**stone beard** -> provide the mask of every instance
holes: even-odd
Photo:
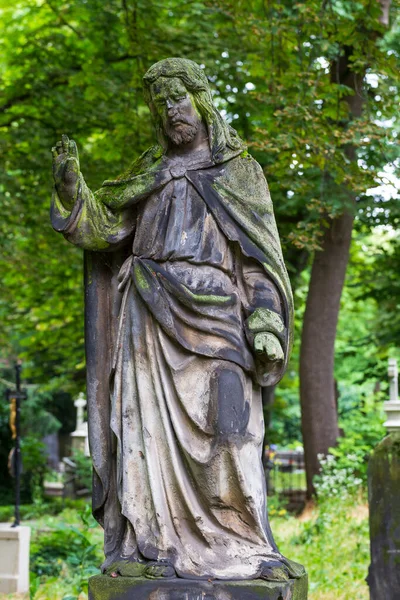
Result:
[[[281,555],[274,542],[267,519],[265,479],[261,459],[264,429],[260,386],[277,384],[284,372],[290,350],[292,326],[292,298],[266,181],[259,165],[248,154],[242,141],[213,106],[207,79],[199,66],[186,59],[167,59],[153,65],[144,77],[145,93],[157,130],[159,144],[145,152],[126,173],[91,193],[80,172],[75,144],[66,138],[54,148],[56,188],[52,207],[53,227],[86,251],[86,342],[88,373],[89,434],[94,468],[93,513],[105,529],[105,573],[199,579],[265,579],[275,581],[302,577],[304,569]],[[76,195],[71,203],[56,170],[66,160],[76,172]]]
[[[198,122],[194,119],[188,119],[179,123],[181,123],[179,128],[167,124],[165,131],[166,136],[172,141],[174,145],[178,146],[182,144],[187,144],[193,141],[198,133],[199,127]]]

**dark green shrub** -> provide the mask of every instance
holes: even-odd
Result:
[[[78,568],[88,570],[97,570],[100,562],[100,550],[96,544],[92,544],[88,530],[97,525],[91,516],[89,506],[81,516],[84,525],[82,529],[61,523],[55,529],[44,531],[38,531],[31,545],[31,571],[39,576],[53,577],[59,575],[65,566],[72,572]]]
[[[75,450],[72,455],[72,459],[76,466],[76,488],[81,489],[85,488],[91,491],[92,487],[92,463],[91,458],[87,456],[81,451]]]

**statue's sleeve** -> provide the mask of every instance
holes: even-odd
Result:
[[[285,354],[288,352],[287,341],[287,333],[284,320],[285,314],[285,309],[280,292],[277,286],[262,266],[255,260],[242,255],[237,255],[235,262],[236,268],[236,275],[241,294],[242,304],[245,315],[244,327],[246,336],[251,348],[254,348],[254,338],[257,333],[269,333],[274,335],[279,341]],[[274,385],[281,378],[283,367],[283,362],[271,363],[262,355],[257,355],[255,363],[258,382],[262,385]]]
[[[281,295],[276,285],[268,275],[263,267],[256,261],[242,255],[236,262],[238,271],[237,276],[242,289],[242,304],[246,315],[245,326],[246,335],[250,344],[253,345],[255,334],[261,332],[274,334],[279,340],[284,348],[286,332],[284,322],[284,307],[282,301]]]
[[[77,197],[72,210],[65,209],[55,189],[53,193],[51,216],[53,228],[57,231],[62,232],[68,241],[86,250],[95,251],[102,251],[116,248],[133,235],[136,221],[136,204],[169,181],[171,177],[169,170],[145,173],[124,181],[106,182],[97,192],[93,193],[86,184],[81,173],[78,189]]]

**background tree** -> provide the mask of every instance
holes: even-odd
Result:
[[[337,414],[333,388],[333,348],[339,304],[354,217],[358,235],[379,224],[395,225],[393,204],[378,195],[368,196],[365,191],[376,184],[385,165],[399,159],[395,144],[398,89],[399,28],[393,16],[389,32],[380,22],[381,8],[377,0],[309,0],[302,2],[251,0],[225,0],[197,2],[141,0],[89,0],[84,3],[68,3],[63,0],[0,0],[2,22],[0,76],[0,201],[2,205],[0,275],[3,285],[0,301],[0,350],[2,358],[22,357],[26,376],[51,392],[53,406],[59,414],[67,396],[56,396],[55,390],[74,395],[84,387],[83,321],[81,253],[52,232],[47,216],[51,190],[50,149],[64,132],[74,137],[79,145],[83,172],[92,190],[122,170],[154,140],[147,108],[141,94],[141,76],[153,62],[170,55],[187,56],[204,65],[215,89],[215,102],[250,145],[250,149],[266,171],[297,304],[297,341],[300,334],[309,279],[309,266],[315,256],[302,348],[303,430],[311,491],[311,477],[318,467],[317,452],[326,452],[338,434]],[[280,421],[270,440],[296,441],[294,430],[299,422],[297,365],[301,349],[296,345],[288,374],[276,393],[276,414],[288,414],[286,430]],[[390,284],[389,274],[396,264],[377,250],[377,261],[387,260],[388,270],[382,272],[378,289],[370,276],[369,293],[377,297],[385,291],[388,311],[394,309],[398,290]],[[349,377],[342,364],[349,356],[341,350],[338,377]],[[329,266],[335,290],[327,285]],[[342,244],[332,234],[343,229]],[[398,0],[392,0],[392,13],[398,5]]]
[[[389,2],[332,2],[289,3],[283,2],[223,2],[222,5],[239,27],[240,44],[249,58],[247,64],[255,89],[253,94],[256,101],[252,111],[252,127],[247,126],[257,157],[264,167],[271,189],[280,226],[298,252],[287,251],[294,281],[306,264],[307,255],[311,253],[312,267],[303,325],[300,358],[302,424],[309,496],[313,493],[313,478],[319,469],[318,454],[326,454],[335,443],[339,433],[334,376],[334,350],[340,302],[348,261],[354,219],[361,204],[365,212],[367,204],[373,205],[377,199],[366,196],[366,190],[373,185],[376,172],[388,162],[392,132],[382,125],[383,111],[387,119],[396,115],[395,101],[397,97],[395,39],[392,32],[385,36],[389,18]],[[370,73],[373,81],[379,80],[379,95],[371,86]]]

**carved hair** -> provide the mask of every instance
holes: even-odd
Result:
[[[170,78],[177,77],[183,82],[186,88],[192,95],[197,109],[207,126],[210,144],[210,148],[213,158],[217,158],[219,153],[223,152],[226,147],[234,150],[246,147],[237,133],[223,118],[213,103],[210,87],[204,72],[196,62],[187,59],[179,58],[168,58],[154,64],[143,77],[144,85],[144,97],[150,109],[156,127],[159,143],[165,148],[167,144],[161,119],[152,101],[150,86],[160,77],[166,77]]]

